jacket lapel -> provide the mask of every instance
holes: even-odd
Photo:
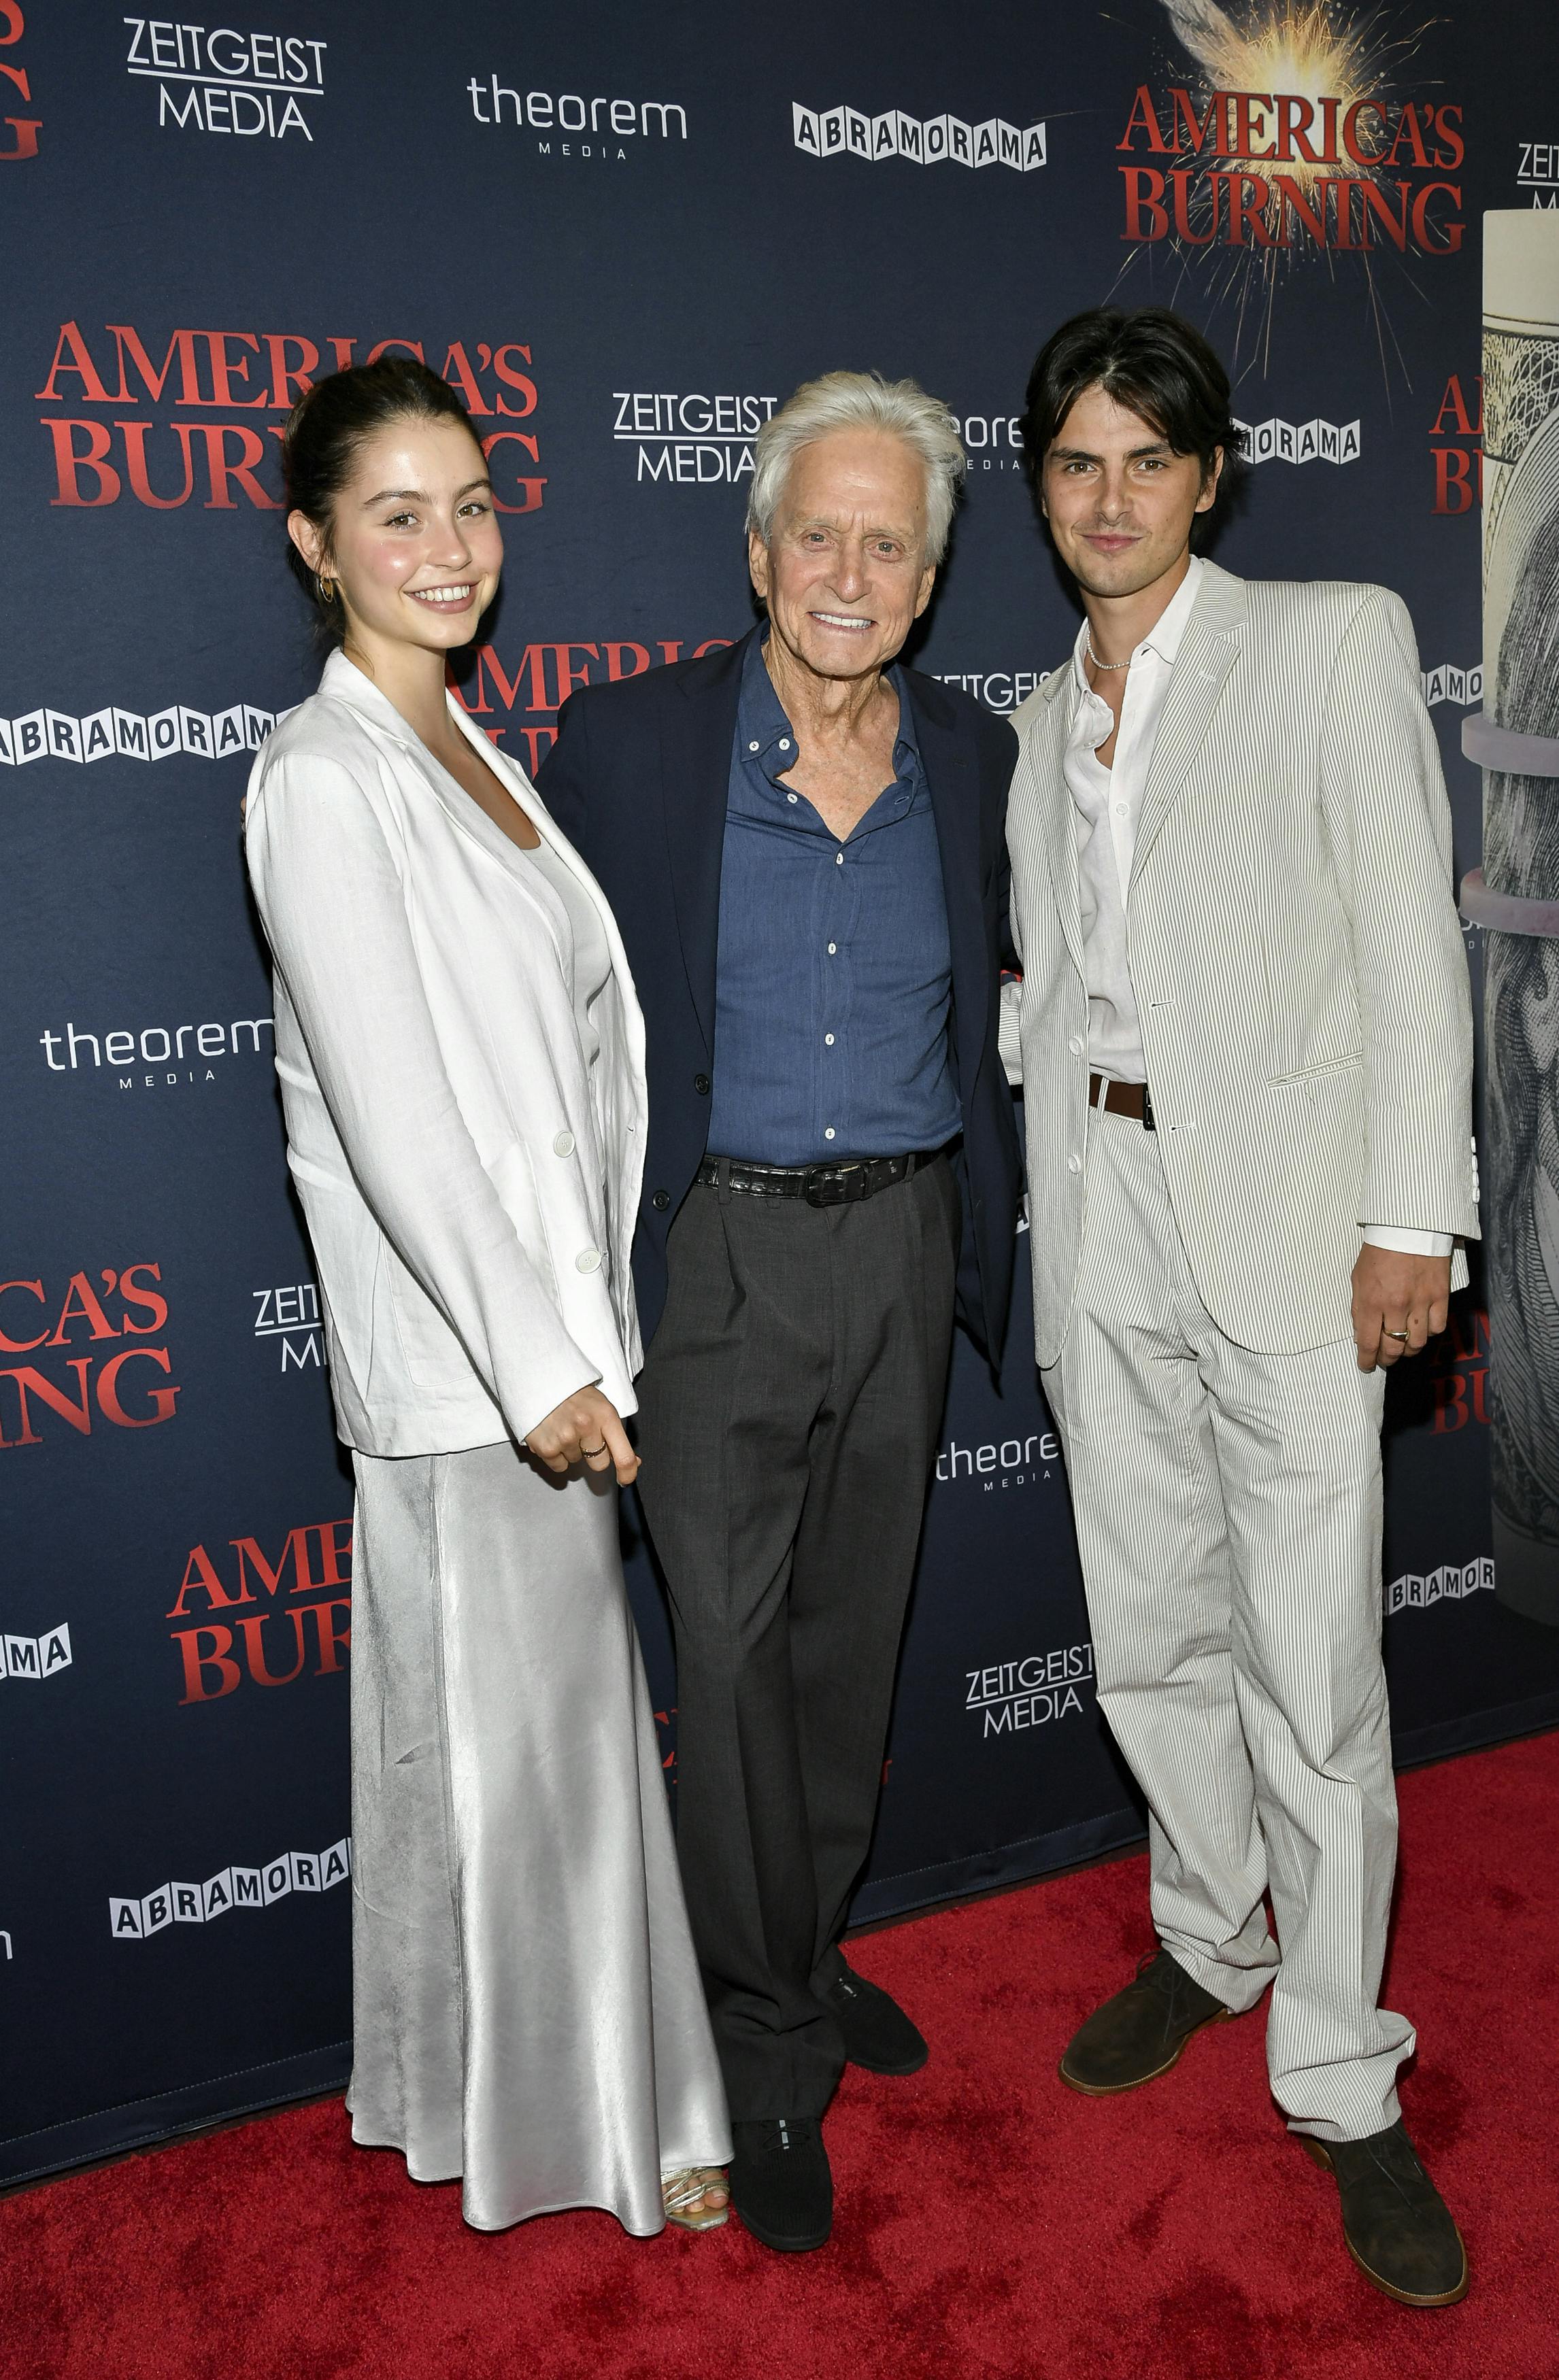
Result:
[[[1059,918],[1067,949],[1079,976],[1085,976],[1078,866],[1073,808],[1065,775],[1065,753],[1076,710],[1077,691],[1071,656],[1047,681],[1041,694],[1046,706],[1037,728],[1028,765],[1033,808],[1031,813],[1050,873]]]
[[[697,674],[684,674],[661,707],[661,791],[668,859],[681,948],[693,1003],[709,1058],[713,1054],[721,872],[733,747],[746,653],[760,629],[756,628]]]
[[[980,875],[980,792],[973,736],[960,737],[936,683],[907,670],[904,675],[937,832],[949,937],[958,1084],[967,1098],[977,1077],[989,1021],[990,996]]]
[[[1224,685],[1239,660],[1248,606],[1244,582],[1209,564],[1175,663],[1144,786],[1135,839],[1131,883],[1133,887],[1206,739]]]

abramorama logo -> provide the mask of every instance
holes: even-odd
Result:
[[[1482,1556],[1462,1566],[1444,1565],[1427,1574],[1406,1574],[1388,1583],[1384,1592],[1384,1610],[1387,1618],[1406,1609],[1420,1609],[1445,1599],[1462,1599],[1481,1590],[1492,1590],[1495,1584],[1493,1559]]]
[[[235,1909],[263,1909],[296,1892],[318,1894],[347,1880],[351,1871],[351,1840],[348,1836],[320,1852],[284,1852],[261,1867],[230,1866],[201,1884],[170,1882],[138,1899],[109,1897],[111,1930],[116,1939],[144,1939],[173,1924],[204,1924]]]
[[[1482,702],[1483,671],[1480,662],[1463,670],[1448,663],[1421,673],[1425,702],[1431,707],[1443,703],[1450,703],[1465,708]]]
[[[73,1663],[68,1623],[63,1623],[37,1637],[8,1633],[0,1638],[0,1679],[18,1679],[38,1682],[55,1675]]]
[[[292,714],[288,709],[274,712],[245,702],[211,713],[177,703],[148,715],[109,706],[80,716],[42,706],[9,719],[0,718],[0,765],[24,766],[43,758],[87,765],[110,758],[151,762],[179,757],[223,759],[256,751],[274,726]]]
[[[871,164],[894,159],[922,164],[955,163],[975,169],[999,164],[1023,174],[1046,164],[1046,126],[1042,120],[1019,128],[1001,118],[972,125],[948,114],[920,120],[895,110],[871,115],[846,105],[815,111],[793,102],[794,147],[819,160],[847,155]]]
[[[1275,460],[1299,465],[1320,460],[1341,466],[1358,460],[1361,450],[1359,420],[1338,424],[1319,419],[1297,424],[1276,417],[1257,424],[1236,421],[1235,427],[1245,434],[1244,460],[1255,466]]]
[[[1093,1658],[1091,1643],[1081,1643],[966,1672],[966,1709],[980,1714],[982,1737],[1027,1730],[1084,1709],[1083,1694],[1092,1689]]]
[[[157,125],[241,137],[284,138],[295,131],[311,143],[314,138],[301,102],[320,100],[323,94],[325,42],[303,36],[125,17],[129,34],[126,70],[130,78],[154,80],[158,86]]]

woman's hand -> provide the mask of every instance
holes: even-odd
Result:
[[[627,1439],[621,1418],[612,1402],[595,1389],[586,1387],[565,1400],[529,1432],[524,1444],[550,1470],[562,1474],[582,1460],[591,1470],[602,1472],[614,1467],[619,1485],[631,1485],[641,1465]]]

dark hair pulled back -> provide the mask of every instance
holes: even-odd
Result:
[[[323,377],[299,398],[288,418],[281,445],[286,512],[300,511],[329,540],[335,502],[350,475],[359,450],[371,436],[396,420],[453,419],[477,437],[464,406],[448,382],[414,357],[388,356]],[[317,577],[289,538],[287,558],[326,633],[339,638],[345,625],[339,598],[323,599]]]
[[[1192,542],[1200,541],[1214,516],[1223,512],[1237,477],[1246,437],[1233,420],[1231,385],[1222,361],[1202,333],[1167,308],[1096,308],[1070,319],[1053,334],[1037,358],[1028,382],[1022,431],[1030,472],[1037,484],[1045,455],[1080,395],[1094,385],[1151,426],[1177,455],[1198,456],[1205,481],[1220,447],[1225,458],[1215,513],[1197,517]]]

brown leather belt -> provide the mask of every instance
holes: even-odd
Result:
[[[1140,1123],[1146,1130],[1155,1130],[1156,1125],[1148,1087],[1145,1084],[1127,1083],[1106,1078],[1096,1073],[1090,1073],[1090,1104],[1110,1112],[1127,1116]]]

